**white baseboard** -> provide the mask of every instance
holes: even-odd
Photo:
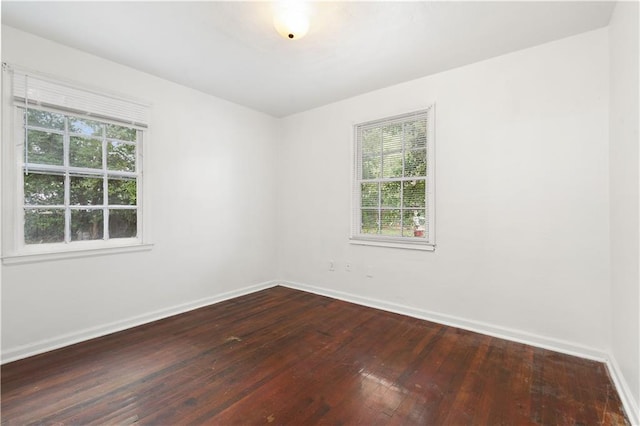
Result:
[[[515,329],[504,327],[483,322],[430,311],[348,293],[289,281],[280,281],[279,284],[285,286],[358,304],[383,310],[434,322],[504,339],[555,351],[574,356],[604,362],[608,359],[607,354],[602,351],[575,343],[539,335]]]
[[[633,426],[640,426],[640,407],[633,396],[627,382],[624,377],[614,356],[610,356],[606,361],[607,368],[617,390],[630,421]]]
[[[275,286],[277,282],[269,281],[209,297],[163,309],[147,313],[123,320],[85,329],[75,332],[61,335],[30,344],[12,348],[2,352],[1,359],[2,364],[14,361],[84,341],[127,329],[210,305],[216,303],[258,291]]]
[[[623,406],[632,425],[640,426],[640,414],[636,403],[614,357],[602,351],[571,342],[477,321],[406,306],[376,299],[373,299],[344,292],[288,281],[281,281],[277,284],[284,286],[357,304],[430,321],[504,339],[596,361],[603,362],[606,366],[622,401]]]

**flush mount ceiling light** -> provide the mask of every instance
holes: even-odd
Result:
[[[302,38],[307,32],[309,28],[309,16],[308,7],[304,1],[287,1],[276,3],[274,7],[274,25],[279,34],[285,38],[292,40],[296,40]]]

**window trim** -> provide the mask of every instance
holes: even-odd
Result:
[[[435,196],[435,103],[431,103],[426,107],[411,111],[381,118],[359,122],[352,125],[352,165],[351,230],[349,240],[349,244],[428,251],[435,251],[436,245],[435,218],[436,220]],[[425,112],[427,116],[427,171],[425,175],[426,185],[426,203],[428,230],[428,239],[420,240],[406,237],[386,236],[371,234],[360,234],[361,211],[360,202],[361,195],[360,191],[359,162],[362,154],[358,145],[358,129],[380,122],[389,122]]]
[[[27,75],[69,88],[77,93],[84,91],[91,97],[109,98],[121,103],[131,102],[139,110],[144,106],[148,109],[150,105],[141,102],[100,90],[88,88],[3,63],[2,86],[2,138],[3,142],[0,151],[0,160],[2,165],[1,188],[2,230],[1,253],[2,263],[6,265],[129,252],[152,249],[148,213],[148,182],[144,177],[148,159],[148,143],[150,129],[139,121],[133,123],[96,115],[53,105],[38,105],[36,109],[52,111],[70,116],[75,116],[112,124],[124,125],[135,128],[139,131],[136,154],[136,177],[138,189],[137,201],[138,217],[138,229],[136,238],[116,238],[105,240],[73,241],[64,243],[25,244],[20,223],[23,218],[23,189],[18,186],[23,180],[19,177],[24,168],[22,150],[25,142],[16,140],[23,127],[16,122],[18,109],[25,106],[26,102],[15,98],[13,78],[14,72]]]

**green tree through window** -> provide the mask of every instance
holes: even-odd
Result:
[[[432,109],[356,125],[356,161],[357,167],[354,185],[355,205],[354,238],[393,240],[407,240],[417,242],[430,242],[429,227],[429,215],[433,208],[429,203],[433,176],[429,166],[433,130]]]
[[[135,128],[62,113],[30,108],[19,108],[24,128],[23,201],[24,225],[24,243],[29,244],[58,243],[85,240],[104,240],[116,238],[133,238],[137,236],[138,208],[138,181],[137,158],[139,131]]]

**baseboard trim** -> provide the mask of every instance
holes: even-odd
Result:
[[[43,353],[81,342],[155,321],[234,298],[272,287],[276,285],[276,281],[269,281],[222,293],[217,295],[163,309],[158,310],[133,317],[123,320],[85,329],[75,332],[61,335],[56,337],[17,347],[2,352],[1,359],[1,365],[14,361]]]
[[[635,400],[618,364],[614,356],[609,356],[606,361],[606,365],[609,371],[610,376],[617,390],[631,424],[636,426],[640,425],[640,407]]]
[[[483,322],[449,315],[366,297],[353,294],[290,281],[278,281],[279,285],[338,299],[353,303],[430,321],[516,342],[534,346],[570,355],[606,363],[608,357],[605,352],[575,343],[539,335]]]
[[[587,359],[603,362],[608,370],[617,391],[622,401],[623,406],[632,425],[640,426],[640,414],[638,405],[635,401],[614,357],[605,352],[585,346],[571,342],[477,321],[444,314],[370,298],[360,296],[345,292],[289,281],[279,281],[278,284],[287,287],[337,299],[382,310],[426,320],[483,334]]]

